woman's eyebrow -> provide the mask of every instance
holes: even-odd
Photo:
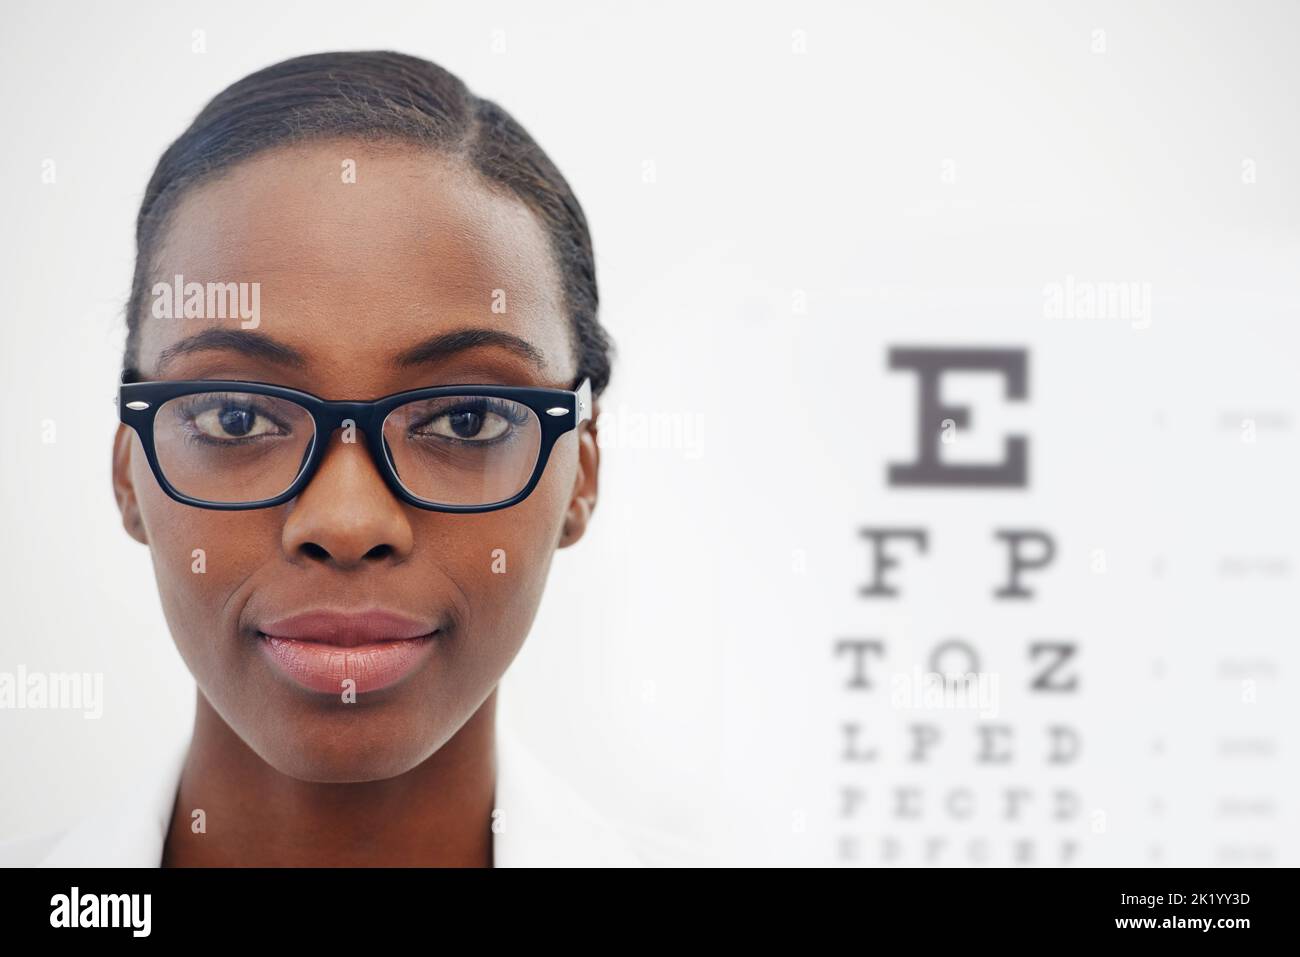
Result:
[[[207,350],[226,350],[288,366],[303,368],[307,363],[306,357],[298,350],[264,334],[256,332],[225,329],[208,329],[185,338],[162,350],[155,366],[155,377],[161,376],[164,365],[180,355]]]
[[[225,350],[287,366],[303,369],[308,364],[306,356],[297,349],[260,332],[224,329],[208,329],[185,338],[162,350],[155,366],[154,377],[162,377],[164,365],[181,355],[208,350]],[[402,351],[392,361],[396,367],[403,368],[435,362],[469,349],[493,345],[502,347],[527,360],[540,370],[545,372],[545,360],[540,350],[525,339],[504,331],[485,328],[468,328],[434,336]]]
[[[545,359],[540,350],[525,339],[504,331],[487,328],[469,328],[434,336],[400,352],[393,360],[394,365],[402,368],[436,362],[456,353],[476,347],[493,345],[502,347],[529,361],[540,371],[545,371]]]

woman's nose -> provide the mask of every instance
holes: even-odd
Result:
[[[392,495],[372,460],[363,437],[353,442],[344,442],[342,430],[335,432],[321,464],[306,488],[290,504],[282,535],[282,547],[290,560],[308,559],[332,563],[343,568],[354,567],[366,561],[402,561],[409,555],[413,546],[413,532],[402,503]]]

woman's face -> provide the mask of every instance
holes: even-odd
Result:
[[[535,491],[516,506],[479,514],[438,513],[406,505],[391,495],[361,439],[349,443],[336,431],[316,477],[297,498],[279,507],[241,511],[204,510],[173,501],[157,486],[135,433],[122,425],[116,436],[113,473],[115,492],[127,531],[150,548],[165,616],[181,654],[210,706],[264,761],[301,780],[345,782],[387,778],[409,770],[442,746],[483,704],[522,645],[538,607],[554,550],[580,539],[596,500],[598,455],[594,432],[587,428],[560,437]],[[147,379],[229,378],[279,383],[332,399],[367,399],[422,386],[475,383],[570,388],[578,371],[558,275],[543,229],[518,199],[490,189],[461,165],[416,147],[328,141],[282,148],[254,157],[184,195],[160,243],[152,282],[260,282],[258,325],[246,320],[142,317],[138,366]],[[375,690],[360,676],[354,696],[310,690],[277,665],[260,628],[288,616],[316,610],[392,610],[432,630],[402,679]],[[493,342],[412,362],[409,353],[436,336],[471,328],[506,333],[531,344],[539,360]],[[213,327],[236,333],[221,347],[189,348],[185,340]]]

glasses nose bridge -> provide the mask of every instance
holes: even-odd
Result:
[[[382,432],[384,415],[380,414],[379,403],[370,401],[335,400],[320,400],[313,414],[316,431],[312,446],[315,450],[316,463],[311,472],[318,470],[328,452],[335,433],[351,426],[365,438],[345,437],[345,441],[356,441],[370,452],[381,474],[387,479],[384,457],[378,447],[384,442]]]
[[[371,438],[374,430],[382,428],[382,419],[374,402],[342,400],[338,401],[322,401],[320,412],[316,417],[317,425],[322,434],[318,436],[318,440],[327,443],[334,432],[351,424]]]
[[[316,462],[310,467],[311,481],[324,463],[336,432],[351,426],[364,437],[345,437],[344,442],[354,442],[366,449],[385,482],[391,484],[385,453],[380,447],[387,445],[382,433],[386,412],[380,412],[381,403],[377,401],[329,400],[318,400],[313,415],[316,432],[312,444],[304,456],[304,466],[313,457]]]

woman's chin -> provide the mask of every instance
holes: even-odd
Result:
[[[404,741],[398,737],[379,743],[363,743],[359,741],[278,741],[259,754],[266,762],[282,774],[300,781],[316,783],[359,783],[393,778],[412,770],[427,756],[427,749],[418,746],[418,742]]]

